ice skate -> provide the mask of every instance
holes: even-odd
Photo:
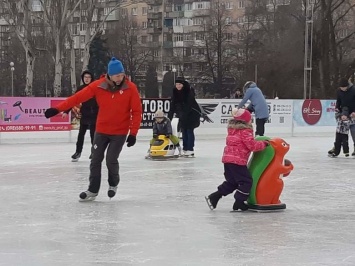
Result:
[[[90,161],[92,158],[92,152],[89,157]]]
[[[72,158],[72,162],[77,162],[81,156],[81,153],[76,152],[70,157]]]
[[[332,149],[328,151],[328,154],[333,154],[335,150],[334,146]]]
[[[242,201],[239,201],[237,199],[233,205],[233,211],[238,211],[240,209],[241,211],[245,211],[248,210],[249,207]]]
[[[349,153],[344,153],[345,157],[349,157]]]
[[[178,156],[181,157],[182,155],[182,150],[180,145],[179,144],[176,146],[178,150]]]
[[[84,191],[86,192],[82,192],[79,196],[80,197],[79,201],[91,201],[95,200],[97,195],[99,194],[97,193],[93,193],[89,191]]]
[[[149,148],[145,157],[145,159],[151,159],[151,155],[150,150]]]
[[[221,199],[222,195],[219,191],[217,191],[211,194],[207,197],[205,197],[205,199],[207,203],[207,204],[211,210],[214,210],[216,207],[219,200]]]
[[[109,198],[111,199],[112,198],[116,195],[117,190],[117,186],[113,187],[115,186],[109,186],[108,193],[107,193]]]
[[[334,153],[330,153],[329,155],[328,153],[328,157],[332,158],[336,158],[338,156]]]
[[[184,154],[185,157],[189,158],[193,158],[194,156],[194,151],[186,151]]]

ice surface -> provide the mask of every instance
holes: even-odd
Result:
[[[285,187],[281,199],[287,206],[286,211],[271,213],[230,213],[233,202],[233,195],[222,199],[216,210],[210,211],[203,197],[214,191],[223,180],[221,157],[225,138],[211,140],[201,139],[197,136],[196,158],[175,160],[166,162],[144,160],[148,142],[139,141],[133,148],[125,148],[121,154],[120,165],[121,180],[117,196],[110,201],[107,196],[107,169],[103,163],[103,180],[100,194],[95,202],[78,202],[78,194],[87,188],[89,167],[89,146],[87,142],[82,157],[78,163],[70,163],[70,157],[74,151],[75,143],[55,144],[0,145],[0,195],[1,199],[0,234],[0,265],[154,265],[266,265],[270,266],[299,265],[355,265],[355,158],[328,158],[325,153],[332,146],[333,138],[329,137],[316,138],[292,137],[283,138],[291,144],[291,149],[286,157],[292,161],[296,169],[285,179]]]

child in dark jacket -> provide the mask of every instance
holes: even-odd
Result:
[[[352,121],[349,117],[349,111],[347,107],[343,107],[341,112],[336,112],[337,127],[336,130],[336,136],[334,144],[334,148],[329,152],[329,157],[336,157],[340,154],[341,148],[342,147],[343,148],[343,152],[347,158],[348,156],[349,158],[349,149],[348,136],[350,128],[350,124]]]
[[[96,128],[96,122],[98,114],[98,105],[95,98],[92,98],[87,101],[82,103],[80,110],[78,114],[76,114],[80,119],[80,124],[79,131],[76,144],[76,149],[75,153],[71,157],[73,162],[77,162],[81,156],[83,148],[85,135],[88,128],[90,131],[91,144],[93,144],[95,130]],[[93,82],[93,74],[87,70],[82,73],[81,77],[83,84],[77,88],[76,93],[82,90],[91,83]],[[63,113],[63,118],[69,113],[71,108]],[[89,159],[93,158],[90,154]],[[73,108],[74,113],[76,109]]]
[[[165,117],[163,111],[159,110],[155,113],[155,114],[153,126],[153,137],[150,142],[150,146],[152,145],[159,135],[164,135],[171,140],[174,145],[178,148],[179,152],[179,156],[181,156],[181,147],[179,143],[179,138],[176,136],[172,134],[172,127],[171,122],[169,118]],[[151,157],[150,156],[150,148],[146,157],[147,158]]]
[[[224,164],[224,173],[226,181],[225,181],[219,186],[217,191],[206,197],[206,201],[211,209],[215,209],[221,197],[232,193],[236,190],[234,197],[235,198],[235,202],[233,206],[233,210],[240,210],[244,211],[248,209],[248,206],[244,203],[249,196],[252,185],[252,177],[247,167],[247,163],[251,152],[263,150],[268,145],[268,141],[255,141],[253,134],[253,130],[251,120],[251,115],[249,111],[245,109],[232,109],[233,118],[228,121],[228,134],[226,140],[226,144],[222,160]]]

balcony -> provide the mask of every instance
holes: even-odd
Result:
[[[210,16],[210,10],[208,9],[196,9],[198,10],[193,10],[192,12],[192,16],[195,17]]]
[[[165,41],[163,44],[163,48],[164,48],[168,49],[173,48],[173,42],[171,41]]]
[[[158,19],[162,19],[162,12],[158,12],[154,13],[148,12],[147,15],[147,19],[155,20]]]
[[[148,42],[147,45],[147,47],[152,48],[157,48],[161,47],[161,43],[159,42]]]
[[[162,5],[163,1],[164,0],[146,0],[147,5]]]
[[[166,18],[179,18],[184,17],[184,11],[174,11],[170,12],[166,12]]]
[[[151,27],[147,28],[147,33],[150,34],[161,34],[162,30],[162,28],[158,27],[160,28],[154,27]]]

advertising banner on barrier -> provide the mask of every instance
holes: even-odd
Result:
[[[228,121],[231,117],[231,112],[233,108],[237,107],[241,100],[231,99],[198,99],[197,101],[203,111],[206,115],[201,118],[201,127],[220,127],[228,123]],[[293,101],[291,100],[267,100],[269,111],[269,118],[267,122],[270,126],[275,127],[291,127],[292,123]]]
[[[200,127],[207,128],[212,128],[223,127],[231,117],[231,112],[233,108],[237,107],[241,100],[233,99],[196,99],[200,106],[201,110],[205,115],[201,119],[201,123]],[[267,122],[272,127],[292,127],[293,100],[267,100],[270,118]],[[170,109],[170,99],[142,99],[143,115],[141,125],[141,129],[151,128],[154,117],[154,113],[158,110],[162,110],[167,114]]]
[[[142,116],[141,129],[145,129],[152,128],[153,126],[154,115],[157,110],[162,110],[166,114],[169,112],[170,108],[170,99],[141,99],[142,105],[142,112],[143,110]]]
[[[335,108],[336,100],[328,100],[310,99],[305,100],[294,100],[294,112],[293,117],[295,126],[336,126],[335,115]]]
[[[35,131],[67,131],[71,130],[71,125],[69,120],[70,116],[64,118],[59,114],[49,119],[45,118],[44,113],[47,108],[57,106],[65,98],[27,97],[0,97],[0,132],[12,132]]]

